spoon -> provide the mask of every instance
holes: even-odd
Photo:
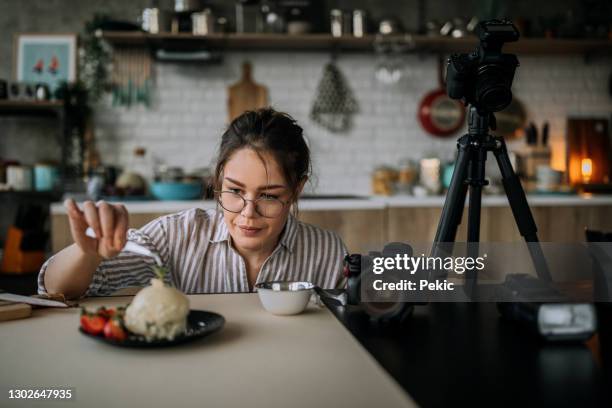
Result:
[[[321,298],[331,299],[337,302],[342,306],[346,306],[348,302],[347,301],[347,293],[345,292],[336,295],[318,286],[314,286],[314,289],[318,296]]]
[[[164,266],[159,255],[151,251],[147,248],[141,245],[131,241],[127,241],[126,245],[124,246],[123,250],[130,252],[152,257],[155,261],[158,266]],[[86,229],[86,236],[97,239],[95,232],[91,227]]]

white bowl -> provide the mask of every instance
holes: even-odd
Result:
[[[314,286],[311,282],[287,281],[273,281],[271,282],[263,282],[255,285],[257,289],[260,300],[265,310],[276,315],[294,315],[303,312],[307,305],[311,296]]]

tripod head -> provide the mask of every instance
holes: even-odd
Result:
[[[476,108],[478,115],[486,116],[502,110],[508,106],[512,100],[511,86],[516,68],[519,64],[517,57],[513,54],[504,54],[501,49],[505,42],[513,42],[519,40],[519,32],[510,20],[490,20],[480,22],[475,29],[480,41],[475,51],[469,54],[452,54],[448,61],[446,81],[448,96],[454,99],[462,100],[466,106],[470,105]]]

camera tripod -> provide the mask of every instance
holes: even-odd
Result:
[[[446,243],[453,243],[462,217],[466,196],[469,188],[468,222],[467,237],[468,245],[470,255],[478,252],[478,244],[480,237],[480,220],[482,188],[489,183],[485,178],[485,165],[488,151],[493,152],[502,176],[503,185],[516,223],[520,233],[526,242],[538,277],[545,282],[551,282],[551,277],[537,237],[537,228],[520,181],[513,169],[508,154],[505,142],[502,137],[489,135],[489,127],[495,130],[495,118],[493,113],[480,113],[475,106],[469,106],[468,133],[459,138],[457,145],[458,155],[450,185],[447,194],[434,241],[433,256],[442,249]],[[466,272],[466,291],[474,290],[476,282],[476,271]]]

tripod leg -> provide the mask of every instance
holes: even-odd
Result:
[[[471,163],[469,183],[470,185],[468,217],[468,242],[479,242],[481,207],[482,187],[487,184],[485,177],[486,150],[481,149],[474,152],[474,157]]]
[[[519,179],[512,167],[507,151],[505,143],[502,138],[496,138],[497,147],[493,150],[502,176],[503,185],[519,231],[527,243],[529,251],[539,278],[545,281],[551,281],[552,279],[537,236],[537,227],[527,201],[526,196]]]
[[[460,223],[466,198],[468,185],[466,184],[468,168],[471,154],[466,135],[461,138],[458,143],[458,155],[450,185],[446,197],[436,234],[434,240],[434,244],[454,242],[458,226]]]
[[[471,151],[467,135],[461,138],[457,144],[458,150],[458,155],[450,185],[448,190],[431,252],[431,257],[444,257],[452,253],[457,230],[461,220],[468,188],[467,179],[469,165],[471,158]],[[431,271],[431,278],[446,278],[446,271]]]
[[[485,168],[487,153],[487,149],[475,147],[473,154],[473,158],[470,164],[469,186],[468,228],[467,245],[467,256],[474,258],[478,257],[479,247],[478,243],[480,236],[482,187],[487,184],[485,177]],[[464,289],[465,293],[471,298],[476,288],[477,280],[477,270],[466,271]]]

